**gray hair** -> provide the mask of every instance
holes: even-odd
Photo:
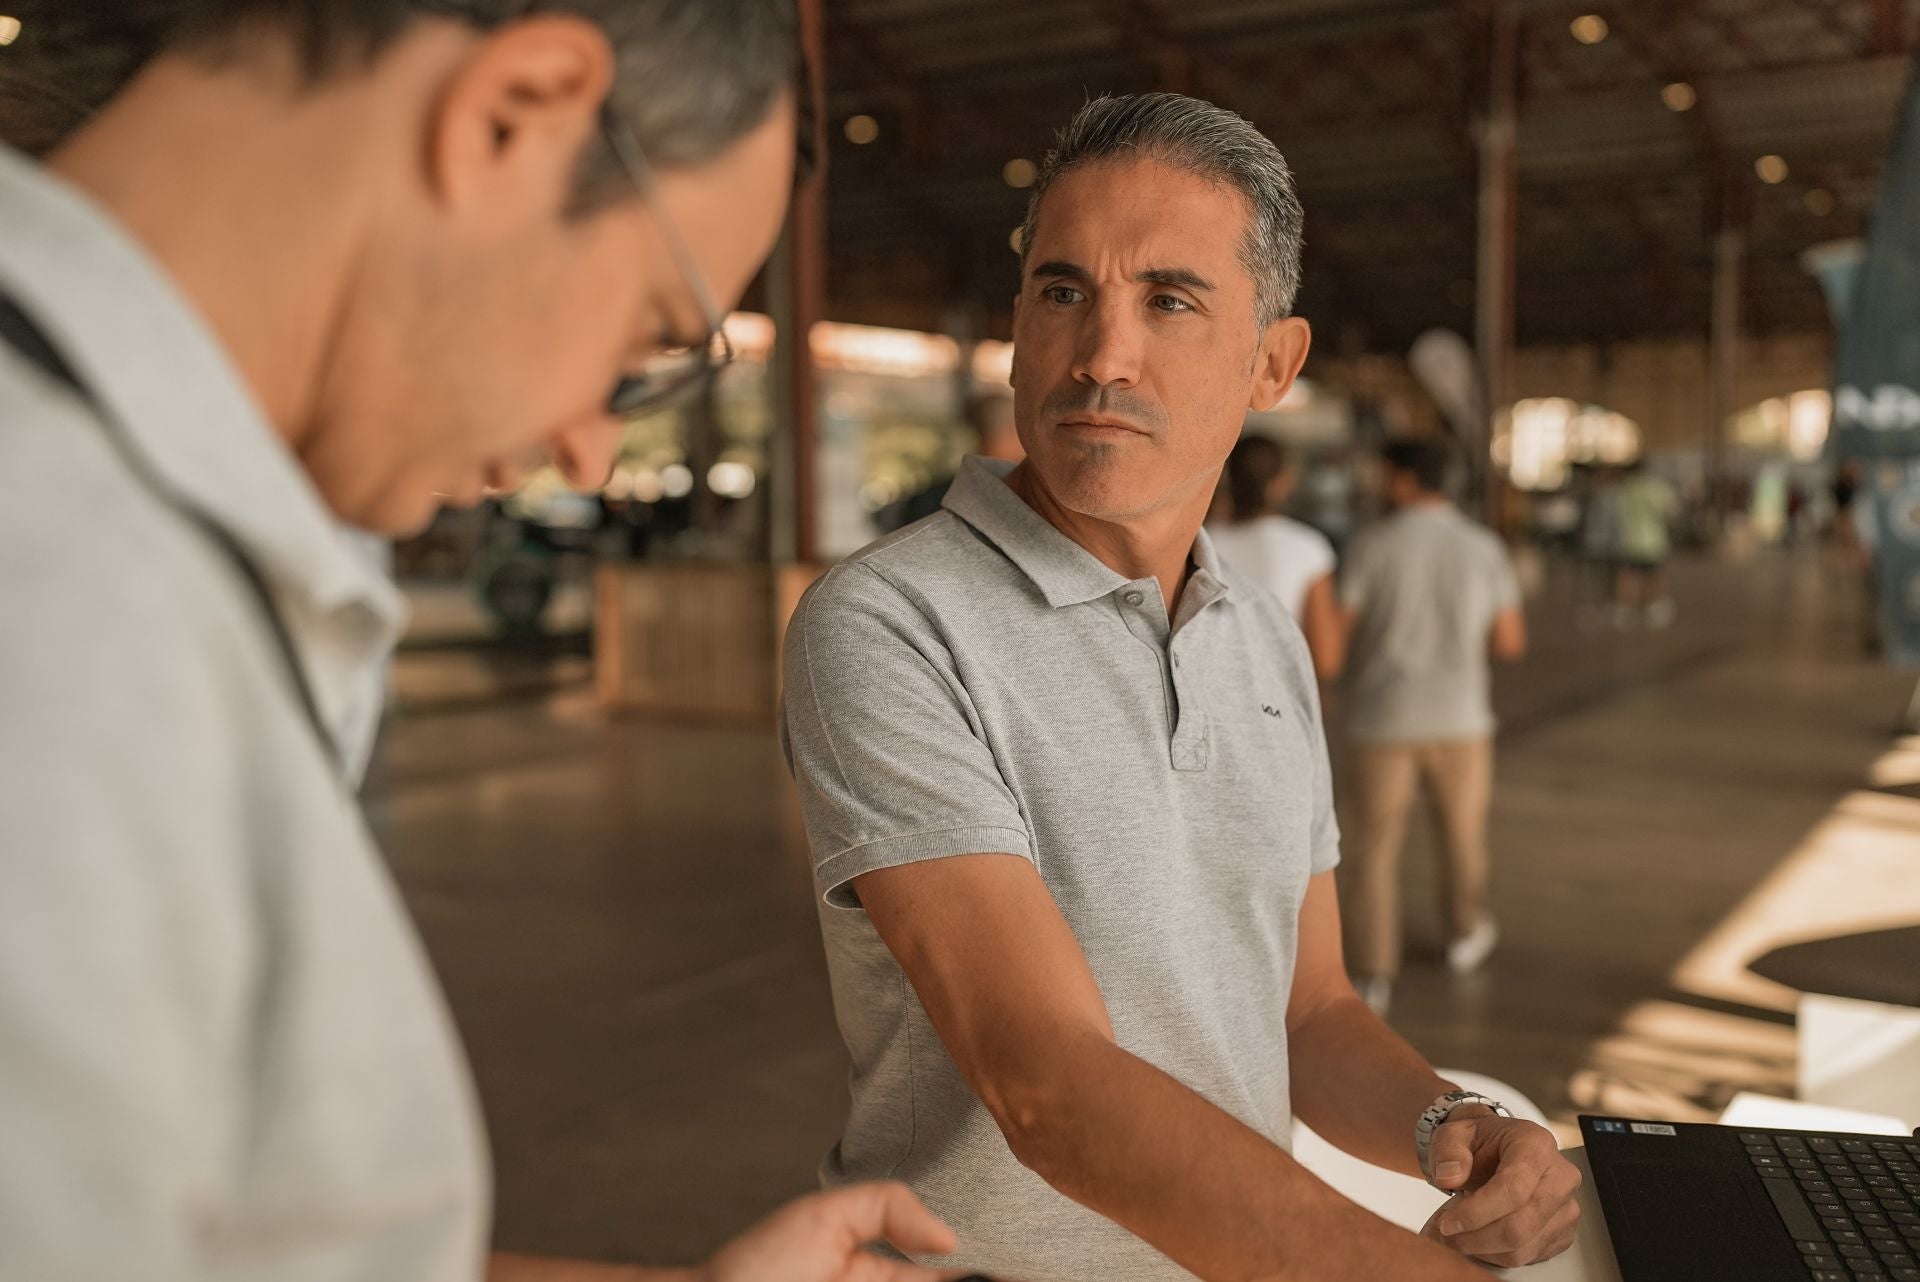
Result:
[[[1103,96],[1088,102],[1059,134],[1036,179],[1021,234],[1021,256],[1024,269],[1046,192],[1059,178],[1087,164],[1127,155],[1155,159],[1235,189],[1247,200],[1250,218],[1239,249],[1240,262],[1255,283],[1255,319],[1260,328],[1290,314],[1300,284],[1304,217],[1288,164],[1274,143],[1241,116],[1207,102],[1178,94],[1155,93],[1129,96]]]
[[[798,32],[793,0],[140,0],[13,0],[11,7],[23,20],[21,38],[0,63],[0,138],[33,152],[48,150],[115,95],[153,56],[170,50],[219,58],[236,55],[240,39],[252,31],[281,31],[291,38],[308,80],[313,83],[372,59],[416,20],[439,16],[485,31],[536,14],[572,14],[601,27],[615,51],[618,71],[608,106],[628,123],[655,168],[686,166],[710,159],[765,120],[780,96],[798,88]],[[605,191],[620,181],[621,171],[606,146],[593,146],[582,156],[582,195]]]

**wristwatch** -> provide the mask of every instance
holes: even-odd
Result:
[[[1430,1164],[1430,1144],[1434,1132],[1447,1121],[1456,1108],[1466,1104],[1478,1104],[1488,1107],[1496,1116],[1511,1117],[1511,1112],[1499,1102],[1477,1092],[1454,1090],[1441,1095],[1420,1115],[1415,1124],[1415,1142],[1420,1170],[1429,1183],[1434,1182]]]

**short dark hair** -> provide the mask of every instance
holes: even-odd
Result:
[[[1388,442],[1381,450],[1382,462],[1389,470],[1410,476],[1423,492],[1445,494],[1450,477],[1453,451],[1446,445],[1433,440],[1413,439]]]
[[[617,74],[608,104],[633,130],[650,163],[664,169],[707,161],[763,122],[783,93],[795,92],[803,108],[801,159],[811,163],[811,95],[801,85],[797,15],[792,0],[141,0],[136,5],[106,0],[12,0],[10,7],[22,21],[20,40],[0,58],[0,138],[34,154],[48,150],[107,102],[152,58],[170,50],[214,58],[230,56],[251,32],[281,32],[290,37],[307,79],[315,83],[373,59],[413,22],[438,16],[486,31],[537,14],[572,14],[599,25],[616,51]],[[609,190],[622,174],[607,148],[594,145],[582,158],[581,191],[588,195]]]
[[[1300,284],[1304,216],[1287,163],[1276,145],[1243,117],[1211,103],[1178,94],[1151,93],[1126,96],[1104,96],[1088,102],[1059,134],[1041,168],[1030,197],[1020,245],[1023,267],[1032,245],[1044,196],[1055,181],[1077,168],[1096,161],[1136,156],[1155,159],[1235,190],[1247,200],[1249,218],[1238,256],[1255,285],[1255,320],[1260,328],[1290,314]]]
[[[1269,493],[1274,480],[1286,472],[1291,461],[1288,451],[1278,442],[1268,437],[1249,435],[1237,442],[1227,460],[1223,479],[1230,506],[1230,518],[1235,523],[1243,523],[1267,514],[1270,507]]]

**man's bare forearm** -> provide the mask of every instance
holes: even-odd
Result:
[[[1334,1146],[1376,1165],[1408,1175],[1420,1176],[1414,1142],[1414,1125],[1420,1114],[1441,1094],[1456,1087],[1435,1075],[1425,1060],[1354,996],[1348,995],[1319,1007],[1309,1018],[1289,1029],[1289,1053],[1294,1113]]]
[[[1054,1048],[1045,1085],[1013,1094],[996,1108],[1017,1157],[1062,1193],[1122,1225],[1209,1282],[1297,1279],[1301,1282],[1486,1282],[1484,1274],[1447,1249],[1387,1223],[1334,1193],[1275,1145],[1166,1074],[1095,1034],[1086,1034]]]

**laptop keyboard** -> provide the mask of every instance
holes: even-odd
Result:
[[[1768,1194],[1799,1247],[1810,1282],[1920,1282],[1920,1141],[1865,1137],[1796,1136],[1743,1131],[1739,1137]]]

